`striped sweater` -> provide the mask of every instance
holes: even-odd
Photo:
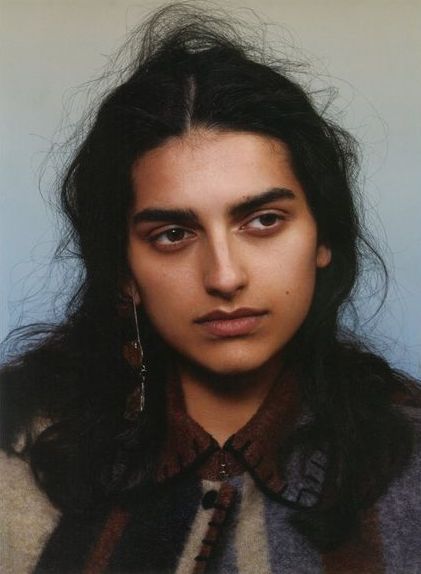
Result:
[[[47,533],[25,565],[26,570],[3,570],[9,574],[76,574],[170,573],[183,574],[267,574],[271,573],[294,574],[376,574],[421,574],[421,445],[419,440],[410,464],[401,477],[393,482],[384,496],[364,515],[361,536],[332,553],[320,554],[291,526],[289,520],[295,503],[310,507],[316,501],[323,483],[326,456],[322,451],[314,452],[303,468],[293,458],[283,472],[277,467],[275,453],[290,431],[302,420],[295,380],[291,377],[274,387],[252,419],[220,448],[212,436],[186,414],[181,388],[175,380],[169,384],[167,398],[168,433],[156,475],[156,483],[148,493],[138,496],[134,493],[120,504],[101,510],[91,519],[53,515]],[[421,434],[419,408],[403,407],[412,418]],[[22,531],[21,546],[26,535]]]

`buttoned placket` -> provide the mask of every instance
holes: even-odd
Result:
[[[229,474],[227,468],[226,453],[227,452],[223,449],[222,448],[219,454],[219,465],[220,463],[219,472],[219,476],[222,481],[228,478]]]
[[[214,489],[208,490],[202,498],[202,507],[206,510],[213,508],[212,514],[207,524],[207,529],[201,543],[198,554],[195,556],[191,574],[204,574],[208,564],[216,545],[223,535],[224,527],[228,517],[234,507],[237,496],[237,488],[228,482],[222,482],[218,490]]]

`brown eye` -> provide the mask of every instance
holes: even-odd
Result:
[[[187,230],[180,227],[174,227],[165,230],[159,233],[154,235],[148,239],[149,242],[159,247],[165,248],[166,247],[177,246],[178,243],[182,244],[181,243],[192,236],[192,233]]]
[[[185,238],[185,233],[187,232],[181,228],[173,228],[163,233],[162,235],[166,237],[170,242],[174,242],[179,241]]]
[[[261,222],[263,226],[270,226],[274,224],[278,221],[279,217],[276,214],[270,213],[262,215],[258,218]]]
[[[282,220],[286,219],[281,214],[272,212],[267,212],[269,213],[264,213],[255,217],[248,222],[247,227],[258,231],[277,227]]]

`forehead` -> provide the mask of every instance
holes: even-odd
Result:
[[[146,153],[135,162],[132,173],[134,192],[134,208],[138,209],[151,206],[193,208],[199,211],[208,211],[217,207],[224,208],[244,198],[274,187],[291,188],[300,200],[305,201],[304,193],[291,167],[290,155],[287,146],[275,138],[246,132],[226,132],[197,129],[183,136],[171,138],[159,147]]]

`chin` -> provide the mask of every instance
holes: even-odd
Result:
[[[236,377],[248,374],[255,371],[259,369],[259,366],[247,366],[235,364],[236,365],[225,365],[209,366],[203,367],[209,372],[216,376],[221,377]]]
[[[206,360],[202,361],[195,359],[194,363],[199,370],[206,371],[210,376],[223,377],[238,377],[252,374],[253,372],[257,372],[266,365],[270,357],[254,357],[249,354],[242,356],[230,357],[226,355],[221,357],[206,357]]]

